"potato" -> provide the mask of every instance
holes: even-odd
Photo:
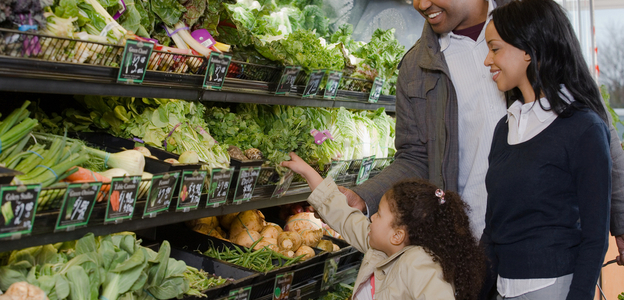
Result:
[[[294,231],[299,232],[305,229],[316,230],[322,228],[323,224],[321,220],[316,218],[313,213],[309,212],[304,212],[291,216],[288,220],[284,229],[286,231]]]
[[[237,216],[240,213],[238,212],[234,213],[220,216],[217,217],[219,221],[221,227],[226,230],[229,230],[232,222]]]
[[[267,226],[259,233],[266,238],[268,238],[277,239],[277,238],[280,233],[280,232],[276,227],[272,226]]]
[[[317,246],[316,247],[323,250],[327,252],[333,252],[333,245],[331,241],[325,240],[320,240]]]
[[[247,210],[249,211],[244,211],[238,214],[232,222],[230,226],[230,237],[234,237],[245,230],[260,232],[264,227],[265,223],[263,214],[257,210]]]
[[[281,250],[291,250],[296,251],[302,244],[302,239],[300,235],[296,232],[290,231],[284,231],[279,235],[277,239],[278,245]]]
[[[277,241],[276,239],[263,237],[261,241],[254,247],[254,250],[259,250],[265,247],[266,246],[267,248],[276,252],[279,252],[280,249],[279,248],[277,245]]]
[[[298,232],[301,236],[303,245],[305,245],[309,247],[316,247],[321,239],[323,235],[323,230],[324,229],[320,228],[315,230],[305,229]]]
[[[231,241],[236,244],[249,248],[258,240],[263,237],[257,231],[249,230],[245,230],[232,238]]]

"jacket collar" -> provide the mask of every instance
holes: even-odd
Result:
[[[384,259],[379,262],[375,265],[375,268],[384,271],[385,275],[387,270],[391,268],[398,257],[399,257],[404,253],[409,250],[416,247],[417,246],[409,245],[411,246],[406,246],[402,249],[391,256]]]

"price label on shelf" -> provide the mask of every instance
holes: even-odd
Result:
[[[68,185],[55,227],[55,231],[67,231],[72,230],[78,227],[86,226],[89,220],[95,203],[100,190],[102,186],[102,182],[93,182],[89,183],[76,183]]]
[[[273,300],[281,300],[288,299],[292,283],[294,276],[294,272],[285,272],[287,273],[278,274],[276,277],[274,287]]]
[[[194,210],[198,208],[202,193],[205,179],[207,175],[207,171],[203,170],[184,170],[183,173],[178,197],[178,201],[176,211],[181,211],[186,212],[190,210]]]
[[[231,62],[232,58],[231,56],[218,53],[212,52],[209,58],[208,65],[203,85],[203,89],[221,89],[224,83],[225,78]]]
[[[280,179],[272,195],[272,197],[279,198],[283,196],[288,190],[288,189],[291,184],[294,177],[294,172],[293,174],[292,170],[288,170]]]
[[[261,167],[249,167],[245,168],[241,168],[239,171],[239,176],[233,202],[239,204],[252,198],[253,193],[260,171]]]
[[[120,82],[141,84],[144,79],[151,54],[153,50],[154,44],[152,43],[127,39],[122,58],[122,63],[121,63],[117,81]]]
[[[247,286],[249,287],[239,288],[241,289],[232,290],[229,292],[229,296],[225,299],[230,300],[249,300],[250,298],[252,286]]]
[[[290,92],[295,83],[297,76],[301,69],[301,67],[286,66],[281,77],[275,95],[282,95]]]
[[[234,171],[234,167],[227,169],[222,169],[216,168],[212,170],[211,174],[210,183],[207,202],[205,207],[212,206],[218,206],[224,204],[227,200],[228,192],[231,186],[232,175]]]
[[[30,234],[32,230],[38,202],[37,202],[41,189],[41,184],[32,184],[30,185],[10,186],[8,185],[0,187],[0,205],[2,216],[2,221],[0,224],[0,238],[10,237],[11,238],[18,238],[24,235]]]
[[[375,155],[362,159],[361,164],[356,181],[356,184],[359,185],[361,184],[368,179],[372,170],[373,164],[375,160]]]
[[[313,72],[312,72],[309,77],[308,81],[304,90],[303,96],[304,98],[308,97],[312,97],[317,95],[321,82],[326,72],[325,70],[318,70]]]
[[[384,84],[384,80],[380,77],[376,77],[372,86],[368,101],[371,103],[377,103],[379,98],[380,97],[382,88]]]
[[[335,99],[338,89],[338,87],[343,75],[343,73],[338,71],[330,71],[329,74],[327,82],[325,87],[324,98],[327,99]]]
[[[144,211],[143,218],[156,216],[160,212],[165,211],[169,208],[175,187],[178,179],[180,175],[180,171],[175,171],[159,174],[155,174],[152,178]]]
[[[340,261],[340,257],[334,257],[336,258],[331,258],[326,260],[325,262],[323,276],[321,284],[321,291],[325,291],[329,289],[334,283],[339,261]]]
[[[130,219],[132,218],[141,181],[141,176],[130,176],[126,177],[112,177],[110,191],[105,217],[105,223],[119,223],[126,219]]]

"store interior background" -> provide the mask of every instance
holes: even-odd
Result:
[[[601,85],[607,85],[610,90],[612,107],[624,122],[624,93],[618,94],[615,90],[624,88],[624,0],[555,0],[565,7],[579,39],[588,65]],[[368,42],[375,28],[387,29],[395,27],[397,39],[408,49],[417,41],[421,34],[422,28],[425,21],[414,8],[411,0],[369,0],[324,0],[324,7],[335,29],[345,22],[354,24],[354,39]],[[601,279],[605,299],[616,300],[619,294],[624,292],[624,268],[613,264],[603,268]],[[615,258],[617,251],[614,239],[610,236],[610,247],[606,257],[606,261]],[[614,73],[619,75],[619,82],[614,82],[605,75]],[[624,134],[624,123],[617,126],[620,135]],[[596,299],[601,299],[601,293],[597,290]]]

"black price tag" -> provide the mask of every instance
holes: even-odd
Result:
[[[41,189],[41,184],[30,184],[32,185],[8,186],[4,186],[0,187],[0,206],[3,218],[0,224],[0,238],[10,237],[13,238],[19,238],[23,235],[30,234],[32,230],[38,202],[37,202]]]
[[[65,193],[65,196],[59,214],[55,229],[55,231],[69,231],[79,227],[86,226],[90,218],[93,208],[102,185],[102,182],[92,182],[90,183],[81,183],[69,184]]]
[[[375,159],[375,155],[369,157],[367,157],[363,159],[362,160],[358,175],[356,182],[356,186],[361,184],[368,179],[372,170],[373,164]]]
[[[212,52],[209,58],[208,65],[203,85],[203,89],[215,89],[220,90],[223,86],[228,69],[233,57],[219,53]]]
[[[117,81],[119,82],[138,83],[138,84],[142,83],[144,78],[154,45],[153,43],[152,43],[127,39],[123,54]]]
[[[239,176],[233,202],[239,204],[244,201],[251,200],[253,193],[258,177],[261,167],[248,167],[246,168],[241,168],[239,171]]]
[[[179,171],[171,172],[153,175],[143,216],[143,218],[150,217],[155,217],[160,212],[168,210],[180,172]]]
[[[308,80],[307,84],[304,90],[303,96],[304,98],[308,97],[312,97],[317,95],[321,82],[326,72],[325,70],[318,70],[316,71],[311,73]]]
[[[215,207],[224,204],[227,200],[228,192],[231,186],[232,175],[234,171],[234,167],[227,169],[220,169],[216,168],[212,170],[211,174],[210,183],[210,187],[208,193],[208,199],[206,207],[211,206]]]
[[[384,80],[380,77],[376,77],[372,86],[368,101],[371,103],[377,103],[379,98],[381,94],[381,91],[384,84]]]
[[[294,86],[295,81],[297,77],[297,76],[301,69],[300,67],[289,66],[284,68],[284,70],[277,88],[276,95],[282,95],[290,92],[292,86]]]
[[[291,184],[294,177],[294,172],[293,174],[292,170],[288,170],[280,179],[273,193],[272,197],[279,198],[283,196],[288,190],[288,189]]]
[[[338,87],[343,75],[343,73],[338,71],[330,71],[329,74],[327,82],[325,87],[324,98],[327,99],[335,99],[338,89]]]
[[[321,291],[323,291],[327,290],[334,284],[339,261],[340,261],[340,257],[333,257],[335,258],[330,258],[325,261],[323,276],[322,280]]]
[[[205,179],[207,175],[207,171],[203,170],[185,170],[183,174],[180,186],[176,211],[180,211],[187,212],[198,208],[202,193]]]
[[[225,299],[230,300],[249,300],[250,298],[252,286],[247,286],[249,287],[246,287],[230,291],[229,296]]]
[[[126,219],[131,219],[133,215],[139,188],[141,183],[141,176],[129,176],[127,177],[112,177],[111,182],[110,192],[105,217],[105,223],[119,223]]]
[[[291,287],[294,275],[294,272],[285,272],[287,273],[278,274],[276,277],[274,287],[273,300],[284,300],[289,298],[290,289]]]

